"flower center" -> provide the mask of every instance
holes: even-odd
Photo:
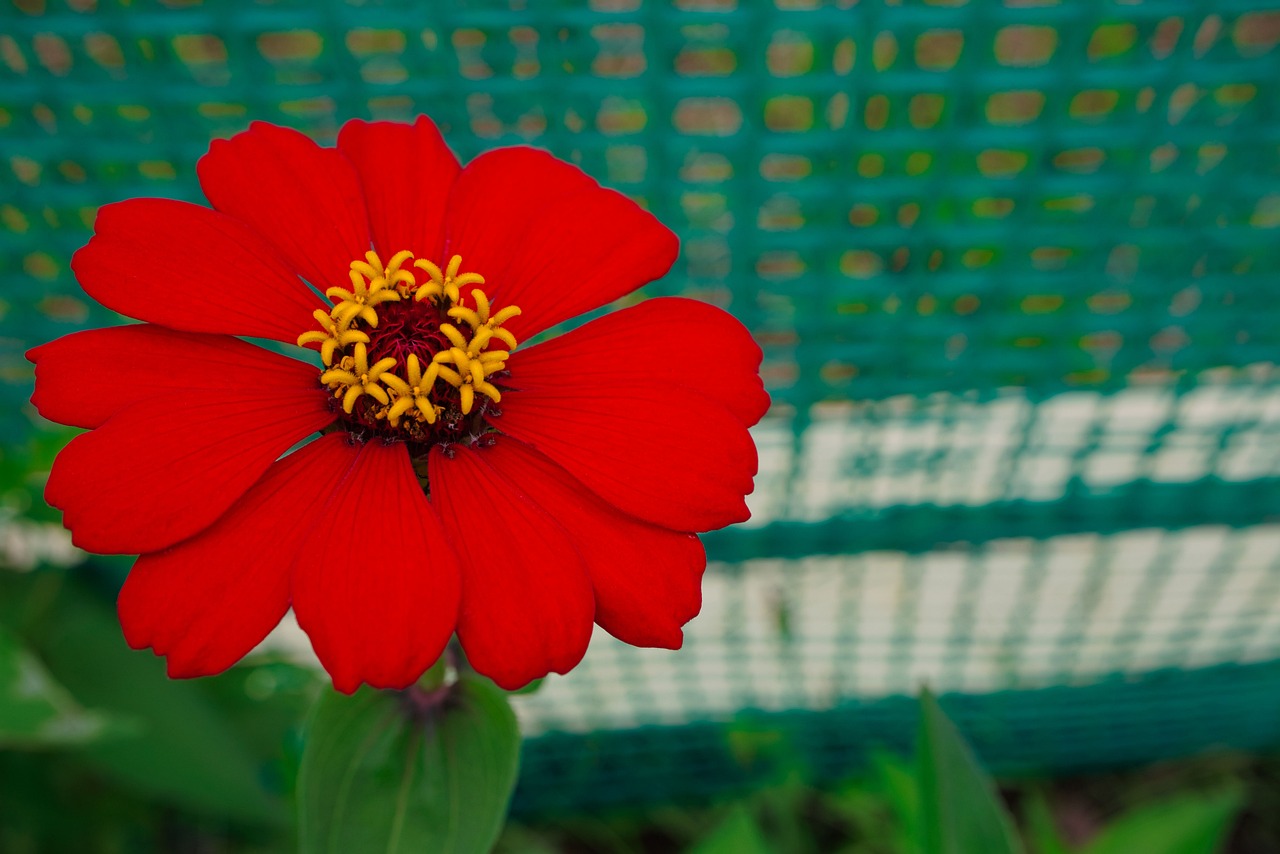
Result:
[[[314,316],[319,328],[299,335],[299,346],[318,346],[324,366],[319,381],[330,390],[348,428],[359,434],[399,438],[423,446],[457,441],[486,432],[483,415],[495,413],[502,394],[496,383],[506,376],[505,361],[518,342],[502,325],[522,312],[514,305],[495,311],[483,291],[484,277],[474,272],[461,273],[462,258],[455,254],[444,269],[425,259],[414,260],[411,251],[396,252],[386,263],[373,251],[350,265],[351,288],[332,287],[325,294],[335,303],[330,311],[316,310]]]

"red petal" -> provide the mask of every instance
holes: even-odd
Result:
[[[696,536],[651,525],[617,511],[595,496],[558,466],[528,446],[503,436],[494,446],[483,450],[483,461],[499,471],[535,504],[553,510],[556,521],[566,530],[584,560],[595,591],[595,621],[620,640],[636,646],[679,648],[683,639],[682,626],[698,614],[701,604],[700,580],[706,563],[704,549]]]
[[[196,390],[225,390],[231,387],[271,387],[282,373],[298,371],[299,380],[315,377],[315,368],[232,337],[179,332],[148,324],[79,331],[29,350],[26,357],[35,363],[36,386],[31,400],[42,416],[51,421],[91,429],[104,423],[110,416],[142,400]]]
[[[44,495],[49,504],[64,510],[64,522],[77,546],[93,552],[135,554],[164,549],[208,527],[234,504],[282,453],[299,441],[333,423],[327,397],[317,386],[314,370],[298,362],[307,379],[290,385],[277,377],[277,387],[215,392],[191,392],[144,400],[110,417],[101,427],[73,439],[56,458]]]
[[[486,462],[484,452],[458,448],[452,459],[433,449],[429,461],[432,503],[437,507],[463,562],[463,596],[458,627],[459,637],[471,665],[509,691],[552,672],[566,673],[582,659],[591,636],[594,602],[590,580],[575,545],[553,517]]]
[[[758,374],[762,353],[744,326],[724,310],[686,298],[659,298],[601,317],[581,327],[529,349],[513,353],[508,363],[512,377],[506,384],[528,390],[554,388],[564,382],[566,364],[571,366],[573,381],[603,385],[611,383],[652,383],[665,386],[680,386],[700,393],[723,405],[748,427],[758,422],[770,404]]]
[[[179,201],[160,199],[135,199],[99,208],[94,237],[73,256],[72,267],[83,289],[101,304],[124,315],[182,330],[252,336],[295,342],[299,334],[315,325],[310,313],[324,304],[292,271],[271,245],[243,223],[210,209]]]
[[[412,125],[388,122],[369,123],[359,120],[347,121],[338,136],[338,148],[355,167],[366,203],[375,247],[385,261],[404,248],[410,250],[418,257],[440,262],[443,246],[446,201],[460,168],[457,159],[446,145],[435,125],[424,115]]]
[[[127,643],[137,650],[149,647],[166,658],[170,677],[180,678],[210,675],[226,670],[256,646],[279,622],[289,607],[291,570],[300,545],[320,517],[319,510],[349,464],[350,445],[344,435],[330,433],[274,464],[228,513],[202,533],[166,551],[140,556],[126,580],[117,604]]]
[[[349,448],[342,478],[317,516],[322,520],[299,550],[293,581],[294,610],[337,690],[351,694],[364,682],[381,689],[402,689],[412,684],[439,658],[456,626],[460,587],[457,557],[449,545],[436,513],[426,500],[403,444],[387,445],[378,440]]]
[[[654,384],[618,384],[589,380],[578,382],[572,361],[565,365],[565,379],[558,386],[502,394],[501,416],[490,418],[494,427],[537,448],[604,499],[625,512],[661,526],[682,531],[707,531],[750,518],[743,497],[752,491],[757,464],[756,450],[747,429],[731,412],[709,398],[680,387],[665,387]]]
[[[492,151],[473,160],[461,173],[450,197],[445,255],[461,254],[464,270],[486,276],[485,293],[498,308],[517,304],[523,313],[505,325],[521,341],[552,325],[612,301],[667,273],[678,254],[678,241],[673,233],[628,198],[598,185],[577,168],[534,148],[508,148]]]
[[[350,262],[363,258],[370,247],[368,217],[354,168],[336,149],[322,148],[298,131],[254,121],[248,130],[225,140],[215,140],[196,166],[203,192],[215,208],[249,224],[272,243],[303,277],[321,291],[333,286],[348,286]],[[249,268],[238,271],[246,283],[252,283]]]

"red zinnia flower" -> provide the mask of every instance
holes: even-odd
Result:
[[[261,123],[210,148],[197,167],[211,209],[171,200],[137,199],[101,208],[94,236],[72,261],[83,290],[104,305],[144,323],[79,332],[37,348],[36,408],[51,421],[87,428],[58,455],[45,492],[80,546],[94,552],[140,554],[119,597],[119,611],[128,643],[166,656],[171,676],[206,676],[231,666],[264,638],[291,606],[338,690],[407,687],[436,660],[455,631],[473,667],[508,689],[579,663],[595,622],[622,641],[639,646],[679,647],[683,625],[698,612],[705,556],[695,533],[745,520],[757,456],[748,431],[769,405],[758,376],[760,351],[741,324],[721,310],[683,298],[652,299],[526,349],[517,343],[663,276],[678,255],[676,236],[634,203],[539,149],[516,147],[487,152],[462,169],[429,119],[413,124],[350,122],[329,149],[297,132]],[[233,336],[264,338],[315,349],[322,366],[269,351]]]

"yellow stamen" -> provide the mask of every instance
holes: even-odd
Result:
[[[438,368],[438,377],[458,389],[463,383],[463,379],[457,372],[450,368],[440,365]]]
[[[427,259],[413,260],[413,254],[405,249],[384,262],[374,250],[349,265],[350,287],[330,287],[325,293],[335,304],[329,312],[318,310],[313,314],[319,327],[299,335],[300,346],[318,345],[325,368],[319,379],[342,403],[343,410],[368,424],[385,423],[421,440],[423,425],[435,425],[453,399],[456,413],[471,415],[478,395],[498,403],[502,395],[490,378],[506,370],[506,360],[518,342],[502,325],[521,313],[518,307],[508,306],[496,311],[485,293],[477,287],[486,281],[479,273],[462,272],[462,256],[452,255],[443,269]],[[450,346],[425,363],[412,353],[402,363],[390,356],[370,364],[369,350],[379,322],[378,306],[408,299],[412,293],[415,302],[429,300],[436,305],[407,311],[440,312],[438,328]],[[419,286],[411,266],[425,272],[429,281]],[[355,405],[364,396],[371,400],[356,416]],[[468,288],[473,308],[463,303],[463,288]],[[488,349],[496,340],[506,347]]]
[[[454,346],[465,350],[468,346],[468,341],[454,325],[441,323],[440,329],[446,336]]]
[[[418,357],[411,353],[407,358],[405,379],[389,373],[383,375],[382,380],[397,397],[388,412],[388,418],[392,426],[399,426],[400,418],[412,410],[416,418],[429,424],[434,424],[443,407],[431,404],[429,395],[439,372],[439,366],[433,362],[429,364],[427,370],[423,372]]]
[[[518,306],[507,306],[501,310],[492,318],[485,322],[496,328],[507,321],[516,316],[519,316],[522,312]]]
[[[336,351],[354,343],[369,343],[368,335],[360,330],[350,328],[350,320],[340,321],[321,309],[317,309],[312,314],[324,331],[308,331],[299,336],[296,343],[300,346],[311,344],[320,344],[322,361],[326,367],[332,365],[333,357]]]
[[[494,335],[493,330],[486,327],[480,327],[467,347],[467,354],[473,358],[478,356],[485,348]]]
[[[402,250],[394,255],[384,268],[384,275],[390,284],[396,287],[402,297],[407,299],[409,295],[416,290],[416,278],[412,271],[407,269],[402,269],[402,265],[407,261],[413,258],[413,254],[408,250]],[[378,256],[371,252],[367,254],[373,256],[373,261]]]
[[[326,296],[338,302],[330,313],[337,320],[349,323],[358,318],[372,327],[376,327],[379,321],[374,307],[383,303],[400,301],[401,295],[397,289],[389,285],[387,279],[381,275],[369,277],[367,272],[376,272],[371,269],[362,273],[369,265],[357,261],[352,263],[350,273],[352,288],[331,287],[326,292]]]
[[[433,362],[438,368],[440,378],[460,391],[460,409],[463,414],[469,414],[474,404],[474,393],[479,391],[495,402],[500,402],[501,396],[500,391],[487,381],[487,377],[501,369],[502,363],[495,360],[484,362],[478,357],[468,353],[459,346],[455,346],[446,351],[441,351],[434,356]],[[493,364],[499,367],[490,369]]]
[[[395,287],[402,298],[406,297],[416,289],[415,275],[410,270],[402,269],[403,264],[414,256],[410,250],[403,250],[397,253],[384,265],[377,253],[371,250],[367,252],[363,261],[357,260],[350,265],[353,283],[356,275],[368,280],[371,288],[381,289]]]
[[[423,258],[414,262],[414,266],[425,271],[430,280],[416,290],[415,299],[420,301],[426,299],[439,303],[442,298],[453,304],[459,303],[461,299],[460,288],[470,285],[480,285],[486,283],[482,275],[475,273],[466,273],[459,275],[462,261],[461,256],[454,254],[443,271],[435,264]]]
[[[366,394],[385,406],[390,400],[386,390],[379,384],[379,380],[396,365],[396,359],[389,357],[382,359],[372,365],[368,364],[368,355],[365,343],[356,343],[350,367],[333,368],[322,373],[321,382],[338,392],[342,392],[343,408],[348,414],[352,413],[355,401]]]
[[[487,330],[486,341],[491,336],[506,343],[509,350],[513,350],[518,346],[518,342],[510,332],[501,328],[502,324],[522,313],[518,306],[509,306],[502,309],[495,315],[490,316],[491,306],[484,292],[473,288],[472,295],[478,307],[474,311],[464,306],[456,306],[448,310],[448,315],[471,326],[475,334],[479,334],[480,330]]]

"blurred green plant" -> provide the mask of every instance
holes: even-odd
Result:
[[[191,681],[168,680],[161,661],[126,648],[111,605],[119,569],[108,561],[75,570],[0,571],[0,852],[94,852],[195,850],[215,852],[414,850],[469,852],[496,846],[502,854],[561,852],[857,854],[1211,854],[1221,851],[1247,802],[1255,803],[1249,836],[1259,852],[1280,838],[1276,775],[1238,759],[1200,765],[1197,774],[1165,769],[1154,788],[1146,778],[1107,789],[1107,820],[1094,816],[1084,830],[1064,818],[1064,798],[1052,785],[1018,786],[1004,800],[936,699],[923,694],[915,763],[887,753],[876,755],[862,777],[823,791],[807,785],[805,769],[787,764],[788,736],[748,721],[725,734],[746,765],[777,769],[775,783],[726,805],[674,806],[628,815],[572,816],[501,827],[516,774],[519,736],[505,693],[462,670],[439,703],[429,696],[362,691],[351,697],[337,695],[309,668],[261,657],[216,678]]]
[[[1239,787],[1231,786],[1207,795],[1185,795],[1163,800],[1131,810],[1109,824],[1087,844],[1080,846],[1069,845],[1053,821],[1052,814],[1039,792],[1031,796],[1026,812],[1026,836],[1036,854],[1172,854],[1212,854],[1221,850],[1234,821],[1244,804],[1243,794]]]
[[[928,691],[921,694],[921,721],[917,747],[920,832],[921,848],[928,854],[1022,854],[1023,848],[1013,826],[1012,820],[997,794],[994,785],[982,770],[967,744]]]
[[[50,569],[14,573],[0,566],[0,719],[5,749],[0,751],[0,852],[178,850],[205,838],[226,838],[239,851],[288,849],[288,803],[296,763],[296,728],[318,687],[318,678],[304,667],[263,660],[208,680],[170,681],[159,659],[131,651],[125,644],[110,600],[115,586],[110,563],[68,572]],[[17,728],[37,728],[41,738],[19,737]]]
[[[520,733],[505,693],[487,680],[464,672],[453,685],[441,685],[430,692],[415,688],[401,694],[364,689],[349,697],[329,690],[322,696],[308,726],[298,785],[300,839],[302,852],[434,852],[452,854],[489,851],[501,831],[518,770]]]
[[[43,665],[19,640],[6,630],[0,629],[0,695],[6,699],[0,705],[0,748],[29,748],[81,743],[95,740],[102,735],[107,724],[102,716],[87,711],[73,699],[68,691],[54,680]]]
[[[921,697],[921,719],[915,763],[889,753],[874,754],[867,774],[831,791],[819,791],[805,785],[796,770],[787,771],[776,784],[729,804],[691,809],[665,809],[634,816],[563,818],[541,826],[509,826],[497,849],[504,854],[613,851],[628,854],[682,850],[692,854],[934,854],[941,851],[988,854],[1022,851],[1038,854],[1209,854],[1221,852],[1246,801],[1242,787],[1233,781],[1247,771],[1238,763],[1187,765],[1177,793],[1131,807],[1108,820],[1097,817],[1089,823],[1087,842],[1073,841],[1062,831],[1053,801],[1044,786],[1029,785],[1010,790],[1021,820],[1020,828],[1003,799],[939,704],[927,693]],[[769,744],[785,755],[786,744],[765,739],[757,728],[746,728],[756,734],[753,744]],[[1123,788],[1149,798],[1142,778]],[[1271,851],[1273,846],[1240,850]],[[732,736],[741,743],[741,729]]]
[[[812,852],[835,850],[842,854],[1021,854],[1028,849],[1036,854],[1214,854],[1221,851],[1244,802],[1242,790],[1234,784],[1205,795],[1182,795],[1132,809],[1101,828],[1086,845],[1072,845],[1063,835],[1042,792],[1034,790],[1027,794],[1022,835],[992,780],[985,773],[962,736],[928,690],[920,698],[921,711],[915,771],[901,759],[883,754],[876,758],[871,776],[822,803],[843,818],[851,836],[834,850],[814,833],[797,840],[794,826],[781,833],[769,834],[771,808],[778,800],[795,801],[790,785],[751,800],[754,810],[736,804],[719,826],[688,850],[693,854],[737,854],[741,852]],[[789,815],[802,815],[803,806],[789,810]]]

